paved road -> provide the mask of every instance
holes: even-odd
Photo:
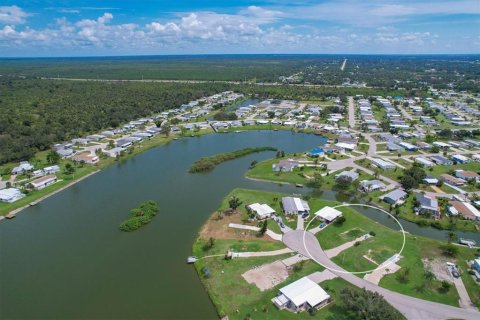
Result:
[[[334,274],[355,286],[379,293],[392,305],[409,319],[420,320],[428,320],[457,319],[465,319],[469,320],[480,319],[480,312],[474,310],[455,307],[423,300],[400,294],[378,286],[347,272],[328,258],[314,235],[308,231],[295,230],[284,235],[283,242],[291,249],[305,256],[311,257],[330,269]],[[302,240],[305,235],[305,242],[308,252],[307,252]]]
[[[349,114],[349,125],[351,129],[354,129],[355,127],[355,105],[353,97],[349,96],[348,99],[348,103],[349,111],[348,116]]]

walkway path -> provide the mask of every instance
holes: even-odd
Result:
[[[304,220],[302,216],[300,215],[298,215],[297,220],[297,225],[296,229],[299,230],[304,230]]]
[[[331,249],[325,250],[325,254],[326,254],[328,258],[332,258],[336,256],[342,252],[354,246],[356,242],[360,242],[365,240],[371,237],[369,234],[366,234],[353,240],[345,243],[341,245]]]
[[[383,276],[397,272],[401,267],[395,263],[401,258],[397,255],[394,255],[394,256],[390,258],[385,261],[380,265],[372,272],[367,274],[365,274],[364,279],[374,284],[378,284],[383,277]]]
[[[322,265],[329,268],[334,274],[348,282],[360,288],[364,288],[371,291],[379,293],[408,319],[418,319],[441,320],[454,318],[459,319],[473,320],[480,319],[480,312],[473,310],[460,308],[424,300],[405,295],[380,287],[354,275],[348,272],[330,260],[322,249],[316,237],[311,233],[306,231],[296,230],[288,233],[284,235],[283,240],[286,245],[293,250],[303,255],[313,258]]]
[[[306,277],[308,278],[316,283],[320,283],[324,281],[334,279],[338,277],[338,276],[331,272],[331,271],[327,269],[320,272],[318,271],[311,274]]]
[[[260,228],[255,226],[244,225],[240,224],[230,223],[228,226],[231,228],[241,229],[245,230],[256,231],[256,232],[260,231]],[[282,241],[282,235],[274,232],[269,229],[267,229],[266,234],[271,238],[278,241]]]
[[[473,303],[472,303],[464,284],[461,278],[457,278],[453,277],[453,282],[459,295],[459,304],[462,308],[474,310],[478,310],[477,309]]]
[[[282,249],[271,251],[248,252],[236,252],[232,253],[232,258],[243,257],[256,257],[269,256],[273,256],[280,255],[293,252],[294,251],[289,248],[286,248]]]

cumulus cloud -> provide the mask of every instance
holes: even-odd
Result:
[[[29,15],[24,11],[20,8],[16,6],[0,6],[0,23],[14,25],[21,24],[25,23],[26,19]]]
[[[106,12],[93,19],[84,19],[60,18],[44,29],[35,29],[20,25],[27,15],[19,8],[24,14],[15,19],[11,17],[0,24],[0,52],[10,52],[14,55],[23,54],[28,49],[34,53],[37,48],[48,52],[73,52],[77,54],[119,54],[136,53],[140,54],[171,53],[210,53],[229,52],[233,53],[254,52],[314,53],[319,52],[329,53],[348,52],[365,53],[383,51],[383,52],[402,53],[429,50],[436,42],[440,43],[437,48],[444,48],[445,44],[439,35],[433,32],[403,32],[399,25],[391,24],[377,25],[360,29],[341,24],[330,28],[319,28],[312,24],[303,24],[281,23],[292,13],[278,9],[273,10],[255,6],[250,6],[235,13],[221,13],[209,11],[200,11],[174,14],[170,19],[154,19],[146,23],[118,23],[112,13]],[[375,6],[376,10],[370,10],[364,19],[373,19],[372,15],[389,19],[396,10],[407,9],[396,6]],[[343,12],[337,11],[329,12],[328,16],[337,14],[349,17],[362,15],[356,7]],[[328,13],[322,13],[324,18]]]

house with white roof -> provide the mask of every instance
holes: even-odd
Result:
[[[331,301],[331,297],[316,283],[311,280],[307,277],[304,277],[280,289],[279,295],[271,300],[275,306],[280,309],[287,309],[293,312],[297,312],[313,308],[318,309],[326,305]]]
[[[328,206],[325,206],[314,214],[316,218],[326,222],[326,223],[330,223],[339,217],[343,215],[341,211],[338,210]]]
[[[12,174],[20,174],[24,172],[32,171],[34,167],[27,161],[24,161],[20,162],[20,165],[12,169]]]
[[[415,162],[420,164],[421,165],[425,167],[433,167],[435,164],[431,161],[423,157],[417,157],[416,159],[415,157]]]
[[[360,189],[365,192],[372,192],[378,190],[382,190],[386,188],[386,184],[381,181],[377,180],[363,180],[361,181],[360,182]]]
[[[0,190],[0,202],[4,202],[11,203],[16,201],[26,196],[18,189],[14,188],[6,188],[8,189],[4,189]]]
[[[257,219],[261,220],[269,218],[274,214],[275,214],[275,210],[268,205],[266,204],[252,203],[254,204],[247,205],[246,208],[249,212],[255,213]]]
[[[454,155],[452,155],[451,159],[456,162],[459,163],[463,164],[466,163],[470,162],[470,159],[462,155],[458,154]]]

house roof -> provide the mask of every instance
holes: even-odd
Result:
[[[13,188],[9,188],[1,190],[0,191],[0,199],[4,200],[8,200],[19,197],[22,197],[23,195],[19,189]]]
[[[396,189],[385,195],[384,198],[389,198],[395,201],[397,201],[401,199],[407,195],[406,192],[401,189]]]
[[[316,216],[328,221],[332,221],[337,218],[337,217],[342,216],[342,212],[331,207],[327,206],[325,207],[324,207],[315,213],[315,217]]]
[[[280,292],[290,300],[294,305],[298,307],[302,305],[306,302],[312,307],[317,305],[322,302],[330,298],[330,296],[317,284],[308,278],[304,277],[280,289]]]
[[[438,210],[438,203],[437,199],[433,198],[431,198],[422,194],[417,194],[416,197],[420,204],[420,207],[426,209]]]
[[[479,210],[474,207],[474,206],[467,202],[457,201],[450,201],[449,203],[460,213],[465,216],[475,217],[476,218],[480,218],[480,214]]]
[[[253,204],[248,205],[248,208],[256,213],[261,217],[265,217],[271,214],[275,213],[275,210],[268,205],[266,204],[253,203]]]
[[[282,200],[282,205],[284,210],[288,212],[298,211],[308,211],[310,210],[309,206],[307,202],[299,198],[289,197],[283,197]]]
[[[336,179],[340,177],[345,176],[349,177],[353,180],[356,180],[359,176],[360,175],[356,172],[352,170],[353,171],[344,171],[340,173],[335,176]]]
[[[386,185],[382,181],[376,180],[363,180],[359,183],[364,187],[371,186],[377,186],[381,188],[385,187]]]
[[[43,177],[42,177],[30,182],[34,187],[42,185],[49,182],[54,181],[57,179],[55,175],[48,175]]]

